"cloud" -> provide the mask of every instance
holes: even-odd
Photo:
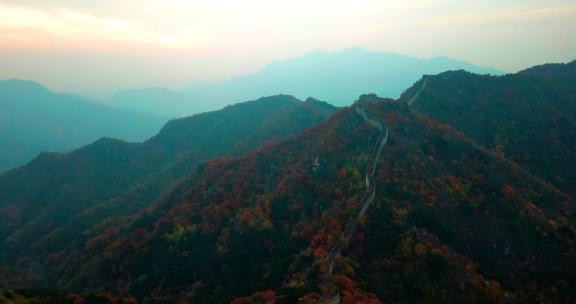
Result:
[[[194,0],[115,0],[85,1],[53,0],[9,1],[7,5],[5,0],[0,2],[0,37],[15,44],[33,43],[47,47],[59,43],[67,45],[91,43],[114,48],[117,43],[138,45],[143,44],[162,48],[183,49],[206,48],[218,53],[228,49],[285,48],[308,45],[312,48],[322,47],[327,49],[358,43],[363,39],[375,39],[398,31],[417,36],[422,29],[437,28],[448,29],[465,26],[481,26],[499,23],[537,20],[543,18],[576,17],[576,5],[566,1],[553,0],[546,3],[534,0],[486,0],[482,2],[439,0],[358,0],[354,1],[334,0],[294,0],[286,2],[263,0],[247,0],[241,1],[219,0],[204,1]]]
[[[296,0],[285,2],[262,0],[231,1],[225,0],[200,1],[196,0],[161,0],[71,1],[67,0],[21,1],[0,1],[0,35],[13,38],[24,30],[28,35],[29,41],[38,41],[39,37],[44,41],[55,38],[62,42],[67,41],[72,44],[76,41],[96,40],[129,43],[139,43],[171,48],[186,48],[209,47],[223,49],[233,47],[248,48],[261,40],[267,41],[272,45],[285,44],[322,42],[330,36],[337,36],[341,31],[359,33],[371,20],[392,19],[394,14],[402,14],[416,7],[430,6],[429,2],[423,0],[405,1],[387,1],[365,0],[350,1],[334,0],[318,0],[314,1]],[[18,41],[28,37],[20,35]]]
[[[84,40],[150,44],[169,47],[193,47],[198,45],[197,41],[188,39],[184,45],[181,44],[179,33],[161,32],[148,29],[140,22],[128,19],[101,18],[88,13],[66,8],[41,8],[12,6],[0,4],[0,36],[12,38],[22,43],[40,40],[52,42],[70,40],[84,41]],[[187,38],[193,38],[188,32]]]

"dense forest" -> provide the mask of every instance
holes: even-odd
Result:
[[[0,176],[0,276],[0,303],[309,303],[337,301],[341,303],[567,303],[575,298],[576,270],[576,62],[539,66],[504,76],[478,75],[460,70],[425,76],[396,100],[366,94],[342,110],[313,99],[302,101],[281,94],[170,122],[156,136],[139,145],[107,138],[66,154],[43,154],[24,167]]]

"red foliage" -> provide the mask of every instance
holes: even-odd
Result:
[[[501,188],[501,191],[504,198],[508,200],[514,198],[516,194],[516,190],[510,186],[508,185],[506,185]]]
[[[82,296],[78,295],[73,295],[72,298],[73,303],[76,304],[85,304],[87,303],[85,299]]]
[[[381,304],[381,302],[372,294],[358,288],[356,283],[348,277],[343,275],[339,275],[334,277],[335,282],[341,291],[341,300],[343,304],[360,304],[358,303],[367,304]]]
[[[343,275],[337,275],[339,276],[335,276],[334,280],[335,280],[337,286],[338,286],[342,289],[347,290],[351,290],[355,288],[356,286],[356,284],[349,278]]]
[[[237,298],[232,301],[231,304],[246,304],[250,303],[269,304],[275,304],[276,302],[276,296],[275,291],[269,289],[269,290],[264,291],[260,292],[257,292],[250,296],[241,298]]]
[[[326,238],[326,234],[325,236],[324,230],[319,230],[314,237],[312,241],[312,247],[317,247],[322,245],[325,244]]]
[[[346,168],[341,168],[338,172],[337,174],[338,178],[342,180],[346,179],[347,175],[347,171]]]
[[[315,256],[319,258],[325,257],[327,254],[326,250],[324,248],[320,247],[319,247],[314,250],[314,256]]]

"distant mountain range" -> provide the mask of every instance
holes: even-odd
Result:
[[[316,51],[301,57],[270,64],[255,73],[238,77],[219,83],[189,87],[178,92],[159,88],[153,88],[118,92],[110,101],[110,105],[139,112],[161,114],[168,117],[182,117],[204,110],[213,110],[229,104],[276,94],[288,94],[303,99],[311,96],[338,106],[348,105],[358,96],[368,92],[396,99],[408,87],[425,74],[435,74],[446,71],[463,69],[474,73],[499,75],[503,73],[493,68],[481,68],[472,64],[443,57],[428,59],[420,59],[389,52],[375,52],[354,48],[336,52]]]
[[[0,172],[22,165],[26,163],[43,151],[63,152],[92,142],[104,136],[112,137],[130,141],[141,141],[155,134],[166,120],[149,114],[140,114],[116,109],[76,96],[52,92],[34,82],[18,80],[5,80],[0,82]]]
[[[369,94],[362,95],[342,110],[311,98],[304,102],[286,95],[268,97],[169,122],[158,135],[138,145],[107,138],[67,154],[43,154],[28,165],[0,176],[0,285],[11,288],[38,287],[58,289],[65,294],[76,293],[103,303],[121,302],[254,303],[317,303],[329,300],[335,303],[524,303],[535,302],[568,303],[576,297],[576,174],[576,63],[543,65],[505,76],[480,75],[460,70],[421,77],[396,100]]]
[[[310,96],[338,105],[348,105],[355,97],[367,92],[373,92],[383,96],[398,97],[404,89],[425,74],[433,74],[449,70],[462,69],[482,74],[501,74],[499,71],[445,58],[423,60],[387,52],[372,52],[356,48],[332,53],[321,51],[311,53],[301,57],[271,64],[252,74],[215,84],[191,87],[177,91],[156,87],[139,90],[127,90],[118,92],[105,104],[76,95],[51,92],[39,84],[30,81],[10,80],[0,82],[0,168],[0,173],[24,164],[43,151],[64,152],[92,142],[102,137],[108,137],[137,142],[142,141],[153,135],[168,119],[219,109],[227,105],[271,95],[288,94],[304,99]]]

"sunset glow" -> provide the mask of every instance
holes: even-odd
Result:
[[[176,86],[216,80],[250,72],[267,63],[301,55],[317,49],[338,50],[356,46],[375,50],[392,51],[423,58],[447,56],[509,71],[514,71],[537,62],[566,60],[576,53],[576,4],[572,1],[516,1],[462,1],[456,5],[447,0],[375,1],[295,1],[283,2],[256,0],[240,1],[167,1],[153,0],[85,1],[53,0],[49,1],[0,1],[0,46],[2,70],[0,77],[14,76],[42,80],[58,89],[66,89],[65,82],[76,82],[89,94],[102,94],[102,72],[90,62],[122,61],[118,57],[127,56],[119,80],[126,78],[125,86],[144,86],[155,82],[170,86]],[[63,55],[72,50],[85,59],[79,68],[92,72],[79,77],[57,69],[68,64]],[[52,79],[44,79],[40,69],[11,67],[32,61],[47,61],[44,67],[52,72]],[[169,77],[150,73],[160,68],[172,70]],[[530,49],[525,53],[505,56],[517,48]],[[146,75],[134,78],[126,70]],[[234,64],[228,64],[232,55],[236,60]]]

